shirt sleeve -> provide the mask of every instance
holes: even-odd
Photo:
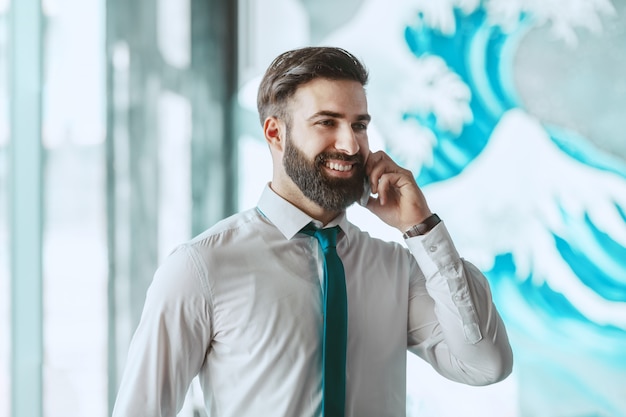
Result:
[[[195,256],[194,249],[188,246],[182,246],[166,259],[164,263],[157,271],[148,291],[140,322],[131,342],[127,359],[112,417],[145,417],[175,416],[182,407],[186,393],[192,380],[198,373],[204,360],[211,339],[210,300],[208,288],[203,283],[202,269]]]
[[[511,373],[513,360],[511,349],[503,322],[493,302],[488,282],[482,273],[474,265],[460,257],[442,221],[425,235],[407,239],[406,243],[416,260],[421,273],[417,272],[411,277],[408,325],[408,349],[429,362],[437,372],[452,380],[472,385],[486,385],[500,381]]]

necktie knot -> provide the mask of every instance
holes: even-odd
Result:
[[[302,229],[302,232],[314,237],[318,240],[323,251],[326,252],[330,248],[336,248],[337,238],[340,228],[339,226],[336,226],[328,228],[319,229],[314,226],[310,223]]]

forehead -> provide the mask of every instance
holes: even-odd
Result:
[[[322,78],[318,78],[300,86],[298,88],[290,100],[289,109],[292,114],[310,115],[322,111],[330,111],[354,116],[367,114],[367,101],[364,87],[358,81],[348,80],[334,80]]]

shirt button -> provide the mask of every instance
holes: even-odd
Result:
[[[433,245],[434,246],[430,246],[429,249],[430,252],[435,252],[437,250],[437,246]]]

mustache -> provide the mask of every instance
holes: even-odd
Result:
[[[328,152],[318,154],[315,160],[316,165],[323,165],[328,160],[339,160],[364,165],[364,157],[360,154],[351,155],[347,155],[342,153]]]

